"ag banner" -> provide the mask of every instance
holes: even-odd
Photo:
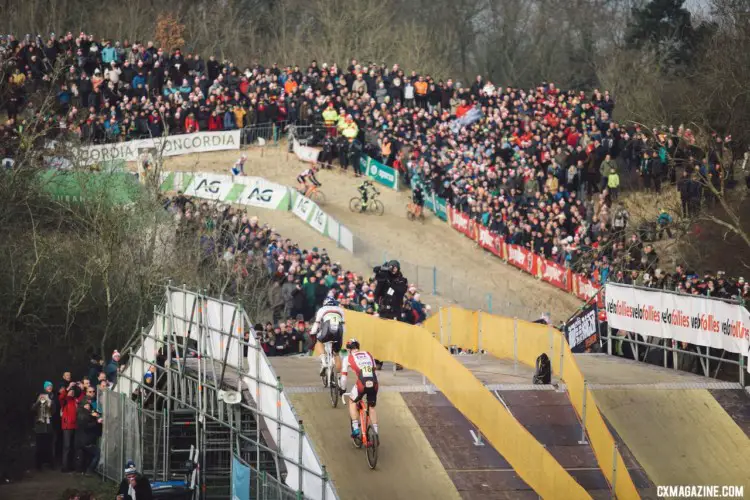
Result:
[[[369,157],[362,155],[360,159],[360,166],[365,169],[364,171],[368,177],[383,185],[395,190],[399,190],[399,175],[397,171]]]
[[[597,320],[597,308],[595,303],[587,305],[567,322],[565,326],[566,337],[572,352],[583,352],[594,344],[599,340],[599,336]]]
[[[287,187],[259,177],[232,176],[218,174],[170,172],[164,177],[160,187],[161,192],[182,191],[188,196],[211,200],[285,211],[290,208],[290,191]]]

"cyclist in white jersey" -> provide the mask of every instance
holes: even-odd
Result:
[[[342,346],[344,326],[344,311],[333,297],[329,297],[325,299],[323,306],[316,312],[315,321],[311,330],[310,334],[316,337],[316,342],[313,350],[318,354],[321,362],[321,366],[320,377],[326,372],[324,344],[327,342],[333,342],[333,349],[336,371],[339,371],[341,367],[341,360],[339,354]]]
[[[244,154],[236,161],[231,170],[232,171],[232,175],[237,176],[245,176],[244,170],[244,166],[248,155]]]
[[[350,339],[345,346],[349,353],[343,362],[339,386],[342,394],[346,392],[347,377],[350,367],[356,379],[349,394],[349,411],[352,422],[352,437],[359,437],[361,432],[356,404],[366,395],[369,408],[370,419],[374,430],[378,434],[378,420],[375,408],[377,403],[378,385],[375,360],[369,352],[359,350],[360,345],[357,339]]]

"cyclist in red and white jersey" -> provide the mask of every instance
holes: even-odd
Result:
[[[347,377],[350,367],[356,379],[349,394],[349,411],[352,422],[352,431],[351,436],[355,438],[361,435],[358,412],[356,404],[366,395],[370,411],[370,418],[374,430],[378,434],[378,420],[375,408],[377,402],[378,384],[375,361],[372,355],[368,352],[359,350],[360,345],[357,339],[351,339],[347,342],[346,347],[349,353],[343,362],[339,387],[341,388],[342,396],[346,391]]]
[[[300,185],[300,190],[303,194],[307,192],[308,186],[307,181],[309,180],[314,187],[320,187],[321,183],[317,179],[314,174],[318,171],[316,166],[312,166],[309,168],[304,170],[298,175],[297,180]]]

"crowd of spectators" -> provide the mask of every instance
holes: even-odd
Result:
[[[90,474],[94,472],[100,457],[98,441],[102,433],[102,409],[99,396],[116,382],[119,369],[120,354],[116,350],[106,365],[99,355],[93,354],[87,369],[83,370],[80,379],[74,380],[71,372],[66,370],[58,382],[45,381],[32,406],[34,418],[34,430],[36,437],[35,458],[37,470],[41,470],[44,465],[61,468],[62,472],[78,472],[82,474]]]
[[[262,338],[265,351],[269,356],[305,352],[311,348],[310,332],[315,313],[327,296],[335,297],[344,308],[375,315],[379,314],[380,306],[375,296],[375,275],[366,276],[345,270],[340,262],[334,262],[324,248],[304,249],[290,239],[284,238],[271,226],[260,223],[257,216],[251,216],[241,209],[226,205],[218,205],[179,194],[165,201],[165,206],[179,220],[179,232],[199,237],[204,264],[212,266],[225,266],[232,273],[233,287],[241,287],[242,279],[256,279],[259,272],[270,279],[267,295],[267,304],[272,316],[269,322],[255,325],[256,334]],[[404,297],[403,306],[397,319],[412,324],[419,324],[425,320],[431,308],[422,302],[416,286],[410,285]]]
[[[647,270],[637,255],[649,243],[642,232],[624,226],[617,200],[621,184],[659,193],[664,183],[675,184],[680,195],[682,215],[691,215],[715,198],[707,185],[717,186],[732,148],[731,137],[715,137],[707,152],[698,148],[693,132],[683,126],[649,130],[635,124],[622,125],[612,119],[616,103],[607,91],[586,92],[560,89],[550,82],[528,90],[499,86],[479,76],[470,84],[438,79],[393,65],[351,62],[347,67],[313,61],[306,67],[256,64],[246,68],[176,49],[170,54],[150,42],[98,40],[84,32],[46,39],[5,37],[0,43],[11,92],[6,108],[9,119],[0,134],[9,140],[27,125],[36,112],[32,95],[39,89],[52,88],[57,100],[54,109],[39,118],[49,135],[72,134],[93,143],[207,130],[225,130],[273,123],[322,124],[322,162],[359,165],[357,157],[362,150],[400,171],[413,186],[419,184],[512,243],[519,245],[601,283],[616,274],[645,276]],[[660,215],[658,231],[670,237],[671,215]],[[354,298],[359,307],[366,307],[367,292],[362,293],[361,283]],[[639,249],[632,249],[632,234],[639,240]]]

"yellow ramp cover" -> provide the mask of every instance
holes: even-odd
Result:
[[[455,487],[400,394],[395,392],[379,392],[377,405],[381,442],[377,467],[372,471],[367,465],[364,449],[355,449],[348,435],[350,418],[346,409],[331,407],[327,393],[290,394],[291,401],[313,443],[320,460],[327,468],[341,500],[452,499],[459,500],[460,496]]]
[[[750,440],[707,390],[608,389],[594,391],[599,406],[652,480],[657,485],[743,485],[750,488]]]

